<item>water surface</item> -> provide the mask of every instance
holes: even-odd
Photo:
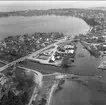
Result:
[[[68,80],[61,86],[61,90],[57,92],[54,93],[52,98],[51,103],[50,105],[106,105],[106,99],[105,101],[106,95],[106,84],[102,84],[102,82],[99,82],[96,80],[84,78],[84,79],[81,80],[83,81],[79,81],[80,79],[78,81]],[[87,85],[86,83],[87,80]]]
[[[76,18],[72,17],[61,16],[57,16],[51,15],[53,16],[37,16],[27,17],[17,16],[13,16],[2,18],[0,18],[0,39],[1,41],[4,37],[17,35],[24,34],[28,33],[31,34],[35,32],[62,32],[66,35],[69,35],[81,33],[87,31],[89,28],[89,26],[81,19]]]

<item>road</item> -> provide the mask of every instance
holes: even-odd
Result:
[[[62,39],[48,46],[33,53],[18,59],[12,62],[7,64],[4,66],[0,68],[0,72],[1,72],[11,66],[16,64],[17,63],[26,59],[30,59],[32,56],[36,56],[36,55],[44,50],[48,49],[49,47],[56,46],[55,49],[56,51],[57,47],[57,44],[61,43],[65,41],[66,41],[67,37],[64,37],[64,39]],[[34,78],[35,82],[36,83],[37,83],[40,88],[42,86],[42,82],[43,76],[40,72],[30,69],[22,67],[20,67],[18,68],[24,69],[28,71],[30,71],[34,72],[35,76],[35,80]],[[55,88],[58,84],[56,82],[51,89],[50,95],[48,99],[48,105],[49,105],[51,98]],[[28,105],[30,105],[33,99],[37,94],[36,93],[37,91],[36,86],[34,90],[31,98]],[[54,52],[53,55],[55,52],[54,50]]]
[[[29,72],[33,72],[34,73],[34,77],[35,87],[33,91],[32,95],[28,104],[28,105],[32,105],[31,104],[33,100],[34,98],[34,101],[38,93],[37,92],[38,89],[42,87],[43,83],[43,75],[39,72],[35,70],[30,69],[23,67],[18,66],[18,68],[24,69]]]
[[[28,59],[31,59],[32,61],[33,57],[31,56],[36,56],[36,55],[44,50],[45,50],[53,46],[58,46],[56,45],[66,40],[66,37],[64,37],[64,39],[59,40],[59,41],[52,44],[42,49],[37,51],[32,54],[31,53],[28,57]],[[34,59],[35,59],[35,58],[34,57]]]
[[[54,56],[57,50],[58,45],[59,46],[58,44],[65,42],[65,41],[68,42],[72,41],[75,36],[73,35],[70,37],[65,37],[63,40],[63,37],[60,41],[59,39],[58,42],[54,43],[54,44],[49,46],[44,49],[45,50],[53,46],[56,46],[52,49],[53,51],[54,52],[50,55],[51,56],[47,58],[49,59],[45,60],[37,58],[38,56],[37,55],[38,53],[35,53],[28,57],[29,60],[32,60],[37,61],[44,64],[49,64],[57,66],[61,63],[60,62],[56,63],[57,62],[51,63],[49,62],[50,60],[53,56],[53,54]],[[39,54],[41,52],[44,50],[39,50]],[[34,57],[33,58],[33,56],[34,56]]]
[[[33,53],[18,59],[12,62],[11,62],[0,68],[0,72],[1,72],[7,68],[11,66],[16,64],[17,63],[21,61],[24,61],[26,59],[31,59],[32,61],[32,56],[35,56],[44,50],[48,49],[48,48],[53,46],[57,46],[57,44],[61,43],[67,40],[67,37],[64,37],[64,39],[62,38],[63,39],[56,41],[58,42],[53,43],[50,45],[46,46],[46,47],[39,50],[35,52],[33,52]],[[72,41],[74,37],[75,36],[71,36],[70,39],[70,41]]]
[[[17,63],[21,61],[24,61],[25,59],[29,59],[33,56],[35,56],[42,51],[48,49],[49,47],[53,47],[52,46],[57,44],[61,42],[66,40],[66,37],[64,37],[64,39],[57,41],[59,42],[52,43],[52,44],[47,46],[47,47],[41,49],[35,52],[33,52],[33,53],[18,59],[12,62],[11,62],[0,68],[0,72],[1,72],[7,68],[11,66],[16,64]]]
[[[37,93],[37,89],[35,85],[35,89],[34,87],[33,93],[29,102],[28,105],[32,105],[32,102],[35,97],[36,99]]]

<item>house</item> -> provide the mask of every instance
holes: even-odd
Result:
[[[64,49],[69,49],[72,48],[70,49],[74,48],[74,45],[66,45],[65,44]]]
[[[54,62],[55,60],[55,59],[54,55],[53,55],[50,60],[49,62]]]
[[[103,45],[103,47],[106,47],[106,45]]]
[[[38,41],[37,39],[36,43],[40,43],[39,39]]]
[[[53,52],[49,50],[48,50],[44,52],[43,53],[43,54],[48,56],[49,55]]]
[[[56,60],[62,59],[61,58],[61,56],[54,57],[56,58]]]
[[[51,59],[53,61],[55,61],[55,57],[53,55]]]
[[[94,36],[93,35],[92,39],[98,39],[98,37]]]
[[[106,54],[106,51],[104,51],[104,54]]]
[[[68,50],[68,53],[73,54],[74,54],[74,50]]]
[[[49,38],[47,38],[46,41],[49,41]]]
[[[46,44],[42,43],[42,46],[45,47],[45,45]]]
[[[104,38],[106,38],[106,35],[101,36]]]

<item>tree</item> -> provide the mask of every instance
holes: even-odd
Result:
[[[65,69],[66,73],[67,71],[67,70],[70,66],[72,62],[71,63],[69,55],[65,55],[62,61],[61,66],[61,67]]]

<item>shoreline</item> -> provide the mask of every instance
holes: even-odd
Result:
[[[38,64],[49,65],[57,67],[60,67],[61,65],[62,60],[58,63],[56,62],[50,63],[47,61],[45,62],[44,60],[40,59],[34,59],[36,60],[32,59],[29,59],[30,61],[40,63]],[[89,26],[89,30],[85,32],[87,33],[85,34],[86,36],[88,32],[89,33],[92,29],[93,28]],[[74,36],[72,40],[70,41],[73,41],[75,36],[78,36],[76,35],[71,35]],[[78,35],[80,35],[79,33]]]
[[[29,59],[33,62],[34,62],[45,65],[49,65],[57,67],[60,67],[60,64],[59,66],[60,62],[59,64],[55,63],[50,63],[42,61],[42,59],[40,62],[40,59],[36,60],[38,59],[34,60],[33,60]],[[89,30],[82,34],[88,35],[86,34],[89,33],[92,29],[93,28],[89,26]],[[2,59],[1,62],[4,62],[2,63],[6,64],[6,60],[5,63]],[[73,38],[73,40],[76,35],[77,37],[76,33],[75,35],[71,35],[71,36],[75,36]],[[66,37],[64,34],[64,39]],[[77,34],[80,35],[80,34],[81,33]],[[16,34],[16,36],[17,36],[17,35]],[[62,38],[63,40],[63,37]],[[61,39],[61,38],[60,37],[60,39]]]
[[[58,83],[56,84],[56,83],[52,84],[52,87],[50,88],[48,97],[47,97],[47,105],[50,105],[50,102],[51,102],[53,96],[53,93],[54,93],[55,89],[58,86]],[[39,59],[34,61],[32,60],[32,61],[30,60],[31,62],[35,62],[41,64],[41,65],[50,65],[51,66],[59,67],[57,63],[49,63],[42,60],[39,60]],[[84,32],[86,33],[84,33],[82,32],[82,34],[87,35],[88,33],[90,33],[93,27],[89,26],[89,30],[87,31],[86,29]],[[72,77],[71,77],[71,72],[70,75],[68,75],[66,74],[67,78],[66,77],[64,77],[65,79],[72,79]],[[55,78],[55,82],[56,82],[56,80],[58,80],[58,79],[60,80],[64,78],[61,78],[62,73],[61,75],[58,75],[58,78]],[[77,35],[72,35],[73,36],[73,40],[75,36],[77,36]],[[79,74],[79,77],[81,77],[82,75]],[[74,75],[73,72],[72,75]],[[80,33],[78,35],[80,35]],[[15,62],[13,61],[13,62]],[[73,77],[74,78],[74,76]],[[95,78],[95,77],[93,76]],[[81,19],[81,18],[80,18]],[[82,20],[83,20],[83,19]],[[66,40],[65,40],[66,41]],[[37,52],[37,51],[36,52]],[[20,58],[19,58],[20,59]],[[1,62],[2,62],[2,61]],[[54,71],[55,72],[55,71]],[[56,76],[56,75],[55,75]],[[60,77],[59,77],[60,76]],[[76,78],[76,77],[75,77]]]
[[[32,30],[30,31],[30,29],[28,29],[29,31],[28,33],[27,30],[26,30],[27,28],[25,28],[25,30],[26,32],[22,32],[20,31],[20,33],[19,32],[17,33],[17,31],[16,32],[14,32],[9,35],[9,34],[7,34],[8,31],[7,30],[5,34],[3,34],[1,33],[1,40],[0,41],[2,41],[4,38],[7,38],[8,36],[17,36],[17,35],[20,35],[20,34],[23,35],[23,34],[29,34],[29,35],[35,33],[35,31]],[[72,17],[72,16],[56,16],[56,17],[60,17],[61,18],[61,17],[67,17],[67,18],[75,18],[75,19],[79,19],[79,21],[82,20],[89,26],[82,18],[79,18],[79,17]],[[76,32],[76,31],[69,34],[80,34],[80,33],[83,33],[83,32]],[[62,30],[61,33],[63,33],[69,35],[68,31],[67,32],[65,31],[63,32]],[[49,31],[49,30],[45,31],[44,32],[53,32],[51,30]],[[60,29],[57,30],[59,33]],[[52,15],[48,15],[48,16],[52,16]],[[12,16],[14,20],[14,16]],[[36,32],[39,32],[39,31],[36,31]],[[46,15],[44,15],[45,17]],[[37,20],[35,19],[35,21]],[[10,27],[12,26],[10,25]],[[43,33],[43,31],[41,31]],[[36,25],[36,22],[35,22]],[[13,23],[14,26],[14,23]],[[32,18],[33,16],[31,18]],[[5,21],[3,20],[3,21]],[[42,15],[43,16],[43,15]],[[26,17],[25,17],[26,18]],[[23,19],[24,20],[24,19]],[[29,20],[28,20],[29,21]],[[50,20],[49,20],[50,21]],[[8,22],[8,21],[7,21]],[[17,22],[18,23],[18,22]],[[5,24],[6,25],[6,24]],[[20,24],[19,24],[20,25]],[[5,27],[4,28],[5,28]],[[18,27],[17,27],[18,28]],[[32,27],[33,28],[33,27]],[[10,28],[11,29],[11,28]],[[36,28],[35,28],[36,29]],[[86,29],[85,29],[86,30]],[[58,31],[59,30],[59,31]],[[83,30],[84,31],[84,30]],[[84,32],[85,33],[85,32]],[[16,33],[16,34],[15,34]],[[6,35],[6,36],[5,36]]]

